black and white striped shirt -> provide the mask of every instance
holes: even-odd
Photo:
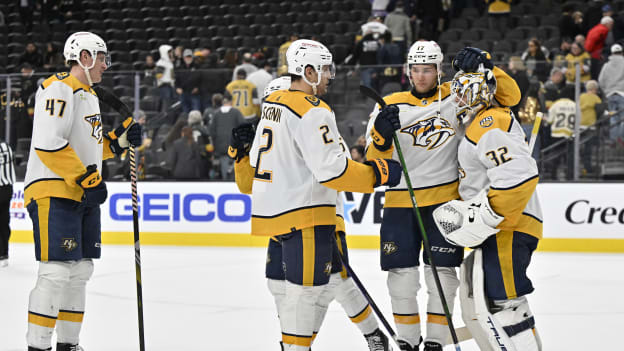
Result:
[[[12,185],[15,181],[15,176],[14,157],[13,152],[9,145],[5,141],[0,141],[0,186]]]

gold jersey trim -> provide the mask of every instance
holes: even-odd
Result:
[[[499,129],[506,132],[510,132],[513,124],[513,117],[509,108],[499,107],[493,107],[481,111],[470,124],[467,128],[465,136],[467,140],[476,145],[479,141],[487,132],[495,129]]]
[[[459,180],[455,180],[451,182],[424,188],[413,188],[417,204],[420,207],[435,205],[460,198],[458,190]],[[410,197],[409,191],[406,189],[401,190],[387,189],[385,193],[385,199],[384,208],[412,208],[412,203]]]
[[[27,206],[31,201],[46,198],[54,197],[70,199],[79,202],[82,200],[83,192],[82,188],[77,185],[70,185],[63,179],[48,178],[44,179],[39,179],[28,184],[24,191],[24,198],[25,206]]]
[[[74,76],[66,72],[62,72],[53,75],[49,77],[41,84],[41,88],[44,89],[48,88],[52,83],[56,82],[60,82],[70,87],[75,94],[81,90],[92,94],[97,97],[97,95],[93,89],[87,85],[81,82]]]
[[[290,232],[320,225],[336,225],[336,205],[317,205],[290,210],[286,212],[272,216],[266,216],[252,215],[251,223],[252,235],[273,236],[290,233]]]

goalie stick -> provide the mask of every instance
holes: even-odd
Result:
[[[411,182],[401,148],[396,133],[393,133],[393,140],[403,171],[412,204],[414,214],[417,219],[423,240],[423,245],[430,262],[437,290],[439,294],[454,346],[457,351],[461,350],[456,332],[453,325],[452,319],[446,299],[444,295],[435,263],[434,264],[430,245],[416,201]],[[382,108],[388,105],[386,103],[378,93],[368,86],[360,85],[360,92],[364,95],[372,99],[378,103]]]
[[[537,112],[531,134],[531,138],[529,144],[529,154],[532,155],[541,123],[541,121],[543,116],[542,112]]]
[[[130,144],[129,151],[131,170],[131,182],[133,217],[134,244],[135,258],[135,267],[137,294],[137,304],[139,335],[139,341],[140,351],[145,351],[144,332],[143,303],[142,300],[142,284],[139,229],[138,210],[137,179],[137,169],[135,155],[135,147]],[[132,117],[133,115],[131,111],[119,98],[109,91],[100,86],[96,86],[93,88],[99,100],[118,112],[123,118]]]

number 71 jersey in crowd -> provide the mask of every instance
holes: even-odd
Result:
[[[539,179],[536,162],[530,155],[524,132],[508,108],[494,107],[479,112],[466,128],[465,136],[459,144],[458,155],[460,179],[459,193],[462,200],[471,200],[483,189],[488,189],[488,199],[494,211],[506,218],[496,227],[502,230],[518,231],[532,235],[539,239],[542,235],[542,214],[540,204],[535,190]]]
[[[250,165],[255,168],[252,197],[252,235],[279,235],[303,228],[319,225],[336,225],[336,209],[337,191],[321,184],[339,178],[346,171],[348,162],[348,151],[344,144],[336,126],[334,114],[326,103],[312,95],[300,91],[280,90],[269,95],[262,106],[261,116],[250,153]]]

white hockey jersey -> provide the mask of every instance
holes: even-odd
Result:
[[[410,177],[418,206],[427,206],[439,204],[458,198],[457,151],[459,142],[462,138],[464,133],[456,114],[456,110],[450,95],[450,81],[440,85],[432,96],[425,98],[418,98],[409,91],[392,94],[383,99],[388,104],[396,104],[400,109],[401,128],[396,132]],[[512,106],[520,101],[520,91],[515,81],[500,69],[495,67],[493,71],[499,87],[495,97],[501,104]],[[384,207],[413,207],[405,181],[403,177],[397,187],[386,190]],[[377,104],[371,115],[367,128],[367,158],[392,158],[398,161],[398,155],[392,146],[391,151],[381,152],[374,147],[370,133],[374,125],[375,119],[380,110]],[[442,94],[440,113],[438,117],[438,93]]]
[[[566,98],[562,98],[553,103],[549,110],[547,122],[551,125],[551,136],[555,138],[559,138],[563,137],[568,138],[572,136],[574,131],[575,118],[576,114],[576,103],[572,100]]]
[[[466,133],[459,146],[458,155],[460,180],[459,191],[462,200],[472,199],[483,189],[489,189],[488,198],[494,211],[505,218],[497,227],[502,230],[518,231],[532,235],[538,238],[542,238],[542,214],[540,204],[535,190],[539,179],[536,162],[530,155],[524,132],[520,124],[514,120],[513,113],[507,108],[495,107],[481,111],[466,128]]]
[[[43,81],[36,94],[32,139],[25,178],[25,204],[44,197],[58,197],[81,201],[83,190],[75,181],[86,172],[86,166],[94,163],[101,173],[102,160],[113,156],[108,145],[108,140],[104,138],[98,99],[96,93],[89,87],[68,73],[58,73]]]
[[[335,225],[337,213],[336,204],[338,191],[372,192],[375,176],[372,167],[352,161],[348,156],[349,152],[337,130],[334,114],[328,105],[314,96],[298,91],[281,90],[273,93],[266,99],[262,107],[262,114],[250,153],[248,169],[254,168],[252,190],[252,234],[274,236],[317,225]]]

